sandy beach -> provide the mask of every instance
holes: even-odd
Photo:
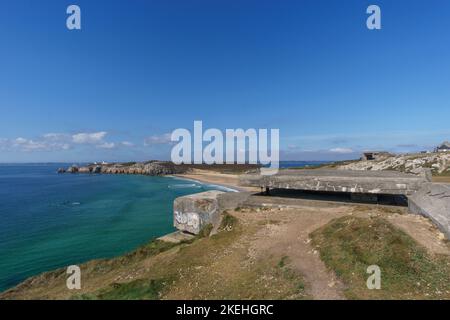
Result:
[[[239,174],[226,174],[213,171],[204,170],[198,169],[194,169],[190,172],[185,174],[172,175],[181,178],[188,179],[198,181],[204,183],[214,184],[218,185],[238,191],[253,191],[257,192],[260,191],[258,188],[241,186],[239,184]]]

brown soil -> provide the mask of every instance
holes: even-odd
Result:
[[[249,257],[254,257],[266,255],[277,255],[285,259],[289,266],[302,274],[306,285],[307,293],[314,299],[343,299],[342,290],[342,284],[336,278],[333,272],[327,270],[316,251],[311,248],[309,234],[316,229],[326,224],[332,219],[345,215],[349,208],[343,207],[328,209],[313,209],[306,207],[302,210],[285,208],[264,210],[259,212],[254,210],[244,210],[238,213],[234,213],[246,224],[256,223],[265,225],[252,238],[249,247]]]
[[[433,176],[433,182],[444,183],[450,183],[450,176]]]

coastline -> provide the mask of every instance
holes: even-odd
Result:
[[[212,186],[216,186],[224,188],[234,192],[238,192],[259,191],[259,188],[239,186],[239,174],[227,174],[204,170],[195,169],[188,173],[168,175],[174,177],[181,179],[198,182],[198,183],[207,184]]]
[[[346,248],[347,244],[343,244],[326,230],[341,228],[340,220],[352,225],[346,232],[357,241],[357,248],[364,248],[364,255],[371,255],[371,247],[365,248],[366,239],[354,234],[353,228],[363,228],[368,238],[386,239],[387,227],[393,238],[405,237],[404,250],[414,250],[419,245],[430,255],[437,253],[450,256],[450,250],[441,234],[427,219],[405,214],[407,209],[397,207],[389,208],[357,203],[347,205],[306,199],[269,199],[263,196],[255,196],[249,205],[230,209],[226,214],[226,225],[211,237],[205,234],[183,238],[168,234],[168,239],[162,239],[164,235],[129,252],[110,258],[89,260],[81,264],[84,284],[80,292],[66,290],[66,268],[53,269],[30,277],[0,294],[1,299],[129,299],[130,293],[139,299],[224,299],[230,297],[287,299],[294,297],[304,299],[347,299],[344,287],[350,286],[358,299],[390,297],[393,293],[400,298],[405,290],[393,288],[373,293],[359,292],[359,284],[352,286],[345,277],[337,277],[333,266],[322,260],[318,254],[310,254],[315,250],[331,250],[324,246],[318,247],[310,240],[339,244],[331,249],[337,254]],[[239,185],[240,174],[194,169],[188,173],[164,175],[172,179],[198,183],[204,186],[236,192],[244,192],[250,189]],[[255,280],[255,276],[266,279],[268,274],[271,278],[271,286],[262,286],[255,289]],[[433,261],[429,258],[430,263],[421,269],[426,271],[430,268],[447,268],[447,262]],[[212,286],[219,273],[224,284],[220,291]],[[355,273],[351,257],[345,266],[351,276]],[[428,297],[427,287],[423,285],[425,291],[417,293],[417,297]],[[247,270],[240,266],[248,264],[249,258],[256,262]],[[407,276],[414,277],[414,284],[420,278],[414,272]],[[399,262],[407,269],[409,260]],[[390,251],[383,251],[383,255],[389,255]],[[229,247],[236,248],[230,254]],[[442,298],[440,294],[432,297]],[[253,188],[257,193],[260,188]]]
[[[225,174],[212,171],[197,169],[193,169],[192,172],[183,174],[170,174],[162,176],[172,178],[183,181],[187,181],[197,183],[204,186],[227,192],[243,192],[248,191],[253,188],[239,186],[239,174]],[[13,286],[0,291],[0,296],[13,292],[33,281],[44,278],[49,274],[59,273],[65,270],[63,266],[56,268],[52,268],[30,276]],[[147,244],[143,245],[140,245],[128,251],[124,254],[116,255],[112,257],[102,257],[83,260],[82,265],[85,266],[93,264],[99,261],[107,260],[114,261],[122,259],[128,255],[132,254]],[[164,233],[154,238],[155,239],[160,239],[172,234],[173,232]],[[150,244],[152,239],[148,239]]]
[[[2,278],[2,274],[0,274],[0,285],[0,294],[16,286],[30,278],[38,276],[42,274],[56,270],[62,265],[68,265],[77,262],[86,263],[98,259],[107,259],[116,257],[120,257],[129,252],[133,252],[141,246],[152,240],[163,236],[173,232],[172,206],[173,202],[171,199],[169,202],[164,201],[164,206],[161,200],[158,205],[158,212],[160,212],[170,219],[170,224],[169,229],[160,226],[162,220],[160,218],[155,226],[151,225],[145,228],[145,232],[150,234],[144,238],[139,238],[138,234],[143,234],[140,230],[127,237],[127,241],[122,241],[121,244],[127,246],[127,243],[136,243],[132,246],[129,246],[118,252],[112,252],[115,248],[108,251],[105,249],[106,254],[96,255],[92,255],[81,250],[77,251],[72,254],[77,255],[76,261],[62,260],[61,264],[53,264],[49,266],[44,263],[41,265],[37,265],[36,270],[28,274],[17,283],[9,283],[9,277]],[[39,165],[38,171],[42,179],[52,179],[50,180],[45,180],[48,185],[53,185],[58,186],[53,193],[56,196],[49,200],[50,204],[44,203],[43,207],[51,206],[52,211],[60,211],[64,210],[67,212],[67,216],[72,216],[71,212],[74,211],[82,215],[87,209],[83,208],[89,208],[91,202],[97,200],[89,198],[87,201],[82,193],[77,193],[76,190],[65,188],[64,180],[67,182],[67,186],[76,187],[80,181],[97,188],[93,189],[92,193],[96,193],[100,190],[114,191],[115,189],[100,187],[101,184],[97,183],[93,183],[90,181],[101,181],[105,182],[105,179],[101,179],[100,175],[94,174],[88,178],[88,175],[69,175],[71,176],[57,175],[55,172],[56,168],[59,164],[47,166]],[[130,187],[119,188],[116,190],[127,190],[124,197],[130,201],[134,201],[132,211],[137,212],[140,210],[151,210],[148,206],[141,209],[140,204],[143,201],[149,202],[155,194],[155,190],[151,188],[153,179],[137,179],[138,185],[145,184],[145,188],[141,188],[133,189],[136,185],[134,184]],[[171,184],[181,183],[187,179],[183,177],[172,176],[172,179],[167,179],[160,188],[161,192],[165,194],[172,194],[173,191],[167,190],[166,184],[170,188]],[[231,186],[225,186],[218,184],[212,184],[201,182],[199,182],[201,189],[211,190],[211,189],[231,191],[237,191],[236,188],[232,188]],[[113,228],[120,228],[122,224],[126,226],[131,225],[134,220],[142,222],[141,214],[136,214],[134,215],[127,215],[129,221],[130,221],[128,225],[124,222],[112,227],[111,230],[117,230]],[[184,187],[179,190],[174,190],[173,192],[179,195],[187,195],[197,193],[197,189],[188,187]],[[14,274],[12,264],[14,262],[6,261],[6,259],[1,262],[4,262],[4,270],[7,270],[6,274]],[[55,219],[49,214],[49,216],[45,218],[52,222],[56,221],[55,224],[57,227],[58,219],[62,219],[63,214],[54,214]],[[56,243],[60,240],[59,234],[56,234],[46,240],[50,243]],[[70,196],[68,201],[62,201],[66,199],[60,193],[64,194],[65,193],[72,194],[71,191],[75,191],[74,196]],[[50,252],[50,250],[47,250],[48,256],[44,255],[48,261],[52,261],[53,257]],[[106,179],[106,182],[123,179],[121,177],[117,177],[117,179]],[[112,235],[112,241],[116,241],[116,238],[121,236],[118,232],[118,236]],[[163,177],[170,177],[170,175],[153,178],[163,181]],[[149,197],[146,190],[152,190],[152,196]],[[73,232],[69,234],[71,238],[77,240]],[[82,241],[83,237],[90,237],[90,234],[83,234],[80,241]],[[14,174],[11,169],[7,169],[9,174]],[[166,207],[171,209],[165,209],[161,211],[161,206]],[[155,196],[159,199],[166,199],[167,197],[162,198],[158,195]],[[117,203],[110,202],[110,205],[117,206]],[[76,230],[76,227],[72,225],[70,230]],[[126,180],[131,180],[124,175],[123,178]],[[25,261],[30,264],[31,258]],[[98,208],[95,212],[99,212],[102,208]],[[106,198],[101,201],[110,201]],[[28,237],[31,237],[35,234],[29,234]],[[51,210],[44,210],[47,212],[52,212]],[[95,214],[89,216],[95,218]],[[65,259],[65,257],[61,255],[61,259]],[[132,197],[134,196],[138,197],[135,199]],[[35,265],[33,261],[32,263],[33,267]],[[36,171],[32,171],[33,175]],[[135,219],[132,217],[140,217]],[[77,247],[81,248],[84,246],[79,246]],[[4,252],[0,252],[1,256]],[[21,250],[26,251],[26,248]],[[60,189],[62,185],[64,188]],[[143,199],[148,199],[150,200],[141,200]],[[105,228],[110,226],[106,225]],[[155,184],[157,187],[159,184]],[[86,188],[81,189],[86,190]]]
[[[203,185],[207,185],[216,188],[220,189],[220,191],[233,192],[240,192],[243,190],[239,190],[236,186],[227,185],[223,184],[211,183],[205,179],[204,180],[185,177],[181,175],[169,175],[165,177],[170,177],[178,179],[184,181],[197,183]]]

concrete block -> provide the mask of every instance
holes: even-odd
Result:
[[[433,221],[442,232],[446,234],[447,238],[450,239],[450,185],[446,184],[432,183],[426,183],[421,189],[414,194],[408,197],[408,207],[410,212],[414,214],[419,214],[427,217]]]
[[[289,189],[311,191],[344,192],[374,194],[410,195],[417,191],[422,185],[428,181],[426,177],[392,171],[375,171],[341,170],[319,169],[305,169],[301,170],[281,169],[278,174],[270,176],[265,176],[254,174],[248,174],[240,176],[240,185],[247,186],[275,189]]]
[[[175,231],[175,232],[168,234],[158,238],[158,240],[171,243],[179,243],[183,241],[187,241],[193,239],[194,237],[194,235],[190,234],[180,231]]]
[[[219,223],[221,210],[220,210],[218,197],[225,192],[214,190],[176,198],[174,202],[174,226],[179,230],[195,234],[199,234],[203,227],[209,224],[215,225]]]

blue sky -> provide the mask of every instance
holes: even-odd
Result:
[[[280,128],[282,160],[321,160],[355,158],[361,150],[376,149],[404,152],[429,149],[450,137],[450,18],[450,2],[446,0],[374,1],[353,0],[267,1],[184,0],[124,1],[46,0],[32,1],[15,0],[2,3],[0,14],[0,162],[92,161],[96,160],[119,161],[169,158],[171,146],[166,135],[176,128],[192,129],[194,120],[202,120],[205,128]],[[82,31],[69,31],[66,27],[66,7],[71,4],[79,5],[82,12]],[[382,30],[369,31],[366,27],[366,8],[371,4],[379,5],[382,12]]]

